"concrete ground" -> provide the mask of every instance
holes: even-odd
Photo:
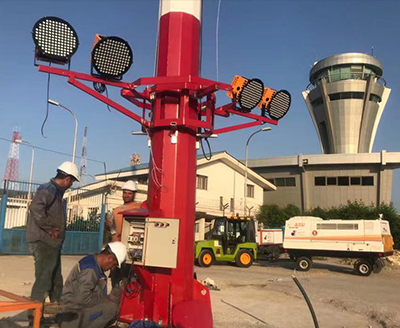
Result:
[[[312,319],[305,301],[291,277],[295,264],[286,259],[273,263],[260,262],[247,269],[224,264],[213,265],[209,268],[195,268],[199,281],[208,278],[212,278],[221,290],[211,290],[212,305],[214,320],[214,327],[226,328],[267,327],[297,327],[313,327]],[[382,327],[400,327],[400,270],[386,268],[379,274],[374,274],[369,277],[361,277],[354,274],[351,266],[339,264],[337,259],[315,261],[312,269],[308,272],[299,272],[295,273],[306,291],[314,307],[320,326],[324,328],[337,327],[341,328]],[[34,280],[33,259],[29,256],[0,256],[0,288],[24,296],[29,296]],[[63,275],[65,279],[73,265],[82,257],[78,256],[62,256]],[[10,325],[4,318],[0,323],[0,327],[19,327],[27,325]],[[6,313],[0,313],[0,317],[4,317]],[[15,315],[15,313],[7,313],[7,315]]]

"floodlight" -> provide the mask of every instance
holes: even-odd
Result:
[[[291,97],[290,93],[286,90],[281,90],[275,93],[267,107],[267,111],[269,115],[272,119],[278,120],[285,116],[289,109],[291,104]]]
[[[276,90],[269,88],[264,88],[264,91],[262,99],[258,106],[260,108],[263,110],[263,116],[266,110],[269,116],[273,119],[278,120],[282,118],[286,114],[289,109],[291,102],[291,96],[289,92],[285,90],[276,91]]]
[[[263,95],[264,90],[264,86],[262,81],[258,79],[248,79],[241,76],[235,76],[232,82],[232,92],[228,92],[228,96],[232,98],[237,100],[241,110],[245,112],[249,112],[257,106],[261,100]]]
[[[92,51],[91,62],[93,67],[97,72],[100,77],[108,79],[121,79],[123,74],[125,74],[129,69],[132,63],[133,55],[131,48],[127,42],[121,38],[112,36],[111,37],[107,37],[96,35],[95,44]],[[92,72],[93,75],[98,75]]]
[[[60,18],[56,17],[44,17],[36,22],[32,30],[32,35],[35,46],[35,58],[39,60],[52,62],[60,64],[67,64],[72,56],[78,49],[79,42],[77,34],[73,27],[67,22]]]

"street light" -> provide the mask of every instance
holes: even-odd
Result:
[[[70,112],[73,117],[75,121],[75,128],[74,139],[73,150],[72,161],[74,164],[75,160],[76,145],[77,139],[77,134],[78,124],[77,119],[74,113],[69,109],[63,105],[62,104],[50,99],[48,99],[48,103],[52,105],[61,107]]]
[[[256,131],[250,135],[246,143],[245,156],[245,173],[244,192],[244,216],[246,216],[247,208],[247,177],[248,159],[248,146],[251,138],[256,134],[260,132],[266,131],[270,131],[271,129],[270,127],[266,127]]]
[[[21,139],[16,139],[15,141],[16,143],[25,144],[31,147],[32,152],[31,157],[30,174],[29,178],[28,195],[28,205],[31,198],[31,190],[33,174],[34,158],[35,153],[35,149],[33,145],[25,140]]]

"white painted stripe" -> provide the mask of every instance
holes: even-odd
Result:
[[[199,20],[201,21],[202,5],[202,0],[160,0],[160,11],[161,15],[159,16],[162,16],[170,12],[184,12],[190,14],[194,16]]]

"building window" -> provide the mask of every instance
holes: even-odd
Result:
[[[295,179],[296,178],[291,177],[293,178],[285,178],[285,186],[296,186]]]
[[[327,177],[327,185],[337,185],[337,178],[335,177]]]
[[[349,186],[349,177],[338,177],[338,185],[341,186]]]
[[[254,185],[249,185],[248,183],[247,188],[247,197],[254,198]]]
[[[364,93],[362,92],[341,92],[343,93],[338,93],[330,94],[329,97],[331,101],[339,100],[344,99],[364,99]]]
[[[374,94],[370,94],[370,98],[369,100],[376,103],[380,103],[382,101],[381,97],[378,97],[380,96]]]
[[[224,208],[223,200],[223,196],[220,196],[220,210],[222,211]]]
[[[268,181],[277,186],[282,187],[289,187],[296,186],[296,181],[294,177],[290,177],[286,178],[281,178],[267,179]]]
[[[197,181],[196,182],[197,189],[206,190],[208,189],[208,178],[207,176],[197,175],[196,178]]]
[[[324,177],[315,177],[315,186],[325,186],[326,184],[326,178]]]
[[[361,185],[361,178],[359,177],[351,177],[350,180],[350,184],[353,185]]]
[[[235,211],[235,205],[234,198],[230,198],[230,210],[233,214]]]
[[[368,177],[362,177],[362,185],[365,186],[373,186],[374,184],[374,177],[370,176],[366,176]]]

